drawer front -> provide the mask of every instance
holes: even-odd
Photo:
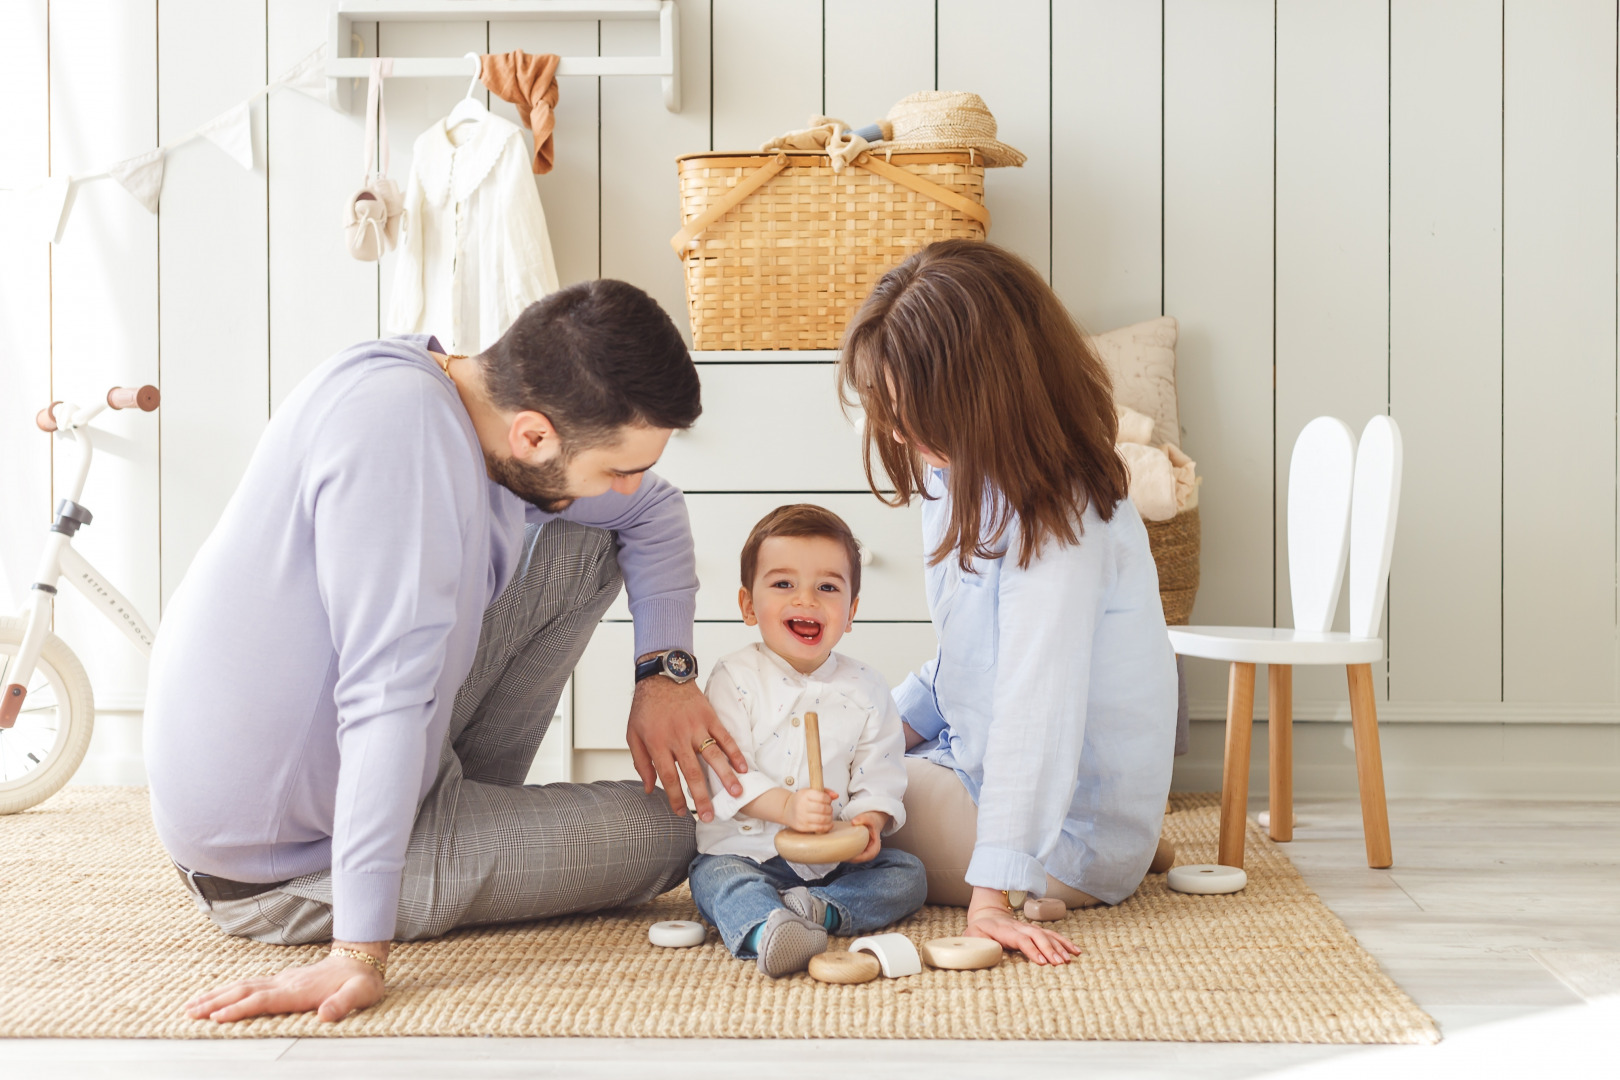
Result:
[[[697,618],[701,620],[731,620],[739,618],[738,597],[741,547],[755,524],[770,510],[790,502],[807,502],[823,506],[844,518],[871,559],[862,569],[862,585],[858,618],[877,620],[927,620],[920,500],[905,508],[888,508],[870,493],[854,495],[733,494],[701,493],[687,496],[701,589],[698,595]],[[629,619],[628,601],[623,592],[605,617]]]
[[[605,622],[599,626],[575,670],[573,709],[574,747],[583,750],[621,750],[625,748],[625,731],[634,685],[632,666],[633,632],[629,623]],[[893,686],[932,657],[938,647],[931,623],[864,623],[857,618],[854,630],[844,638],[839,651],[875,666]],[[757,629],[738,623],[699,623],[696,627],[696,651],[707,678],[707,666],[727,654],[758,640]]]
[[[742,364],[706,364],[699,368],[704,412],[692,429],[674,434],[655,471],[684,490],[732,492],[868,491],[860,451],[860,434],[838,405],[833,365],[812,363]]]

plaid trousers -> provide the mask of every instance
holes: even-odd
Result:
[[[461,926],[529,920],[643,903],[681,883],[696,852],[692,818],[672,815],[662,791],[646,794],[638,781],[527,786],[523,783],[555,711],[563,688],[597,624],[622,586],[611,532],[556,519],[527,529],[522,557],[510,584],[485,612],[473,666],[457,694],[435,781],[419,808],[408,844],[395,939],[427,939]],[[197,905],[228,934],[281,945],[328,941],[332,935],[330,874],[322,870],[249,898],[210,903],[193,892]]]

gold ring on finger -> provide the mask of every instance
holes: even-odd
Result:
[[[701,744],[698,749],[698,753],[701,754],[709,747],[717,744],[717,739],[710,737]]]

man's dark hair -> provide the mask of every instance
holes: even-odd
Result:
[[[557,291],[530,305],[497,341],[478,358],[492,401],[503,410],[540,412],[547,415],[570,451],[610,442],[618,429],[629,424],[679,430],[690,427],[701,413],[699,378],[687,347],[668,314],[644,291],[623,281],[602,279],[582,282]]]

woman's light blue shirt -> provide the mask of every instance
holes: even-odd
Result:
[[[1027,568],[1018,567],[1016,531],[1004,538],[1003,557],[975,560],[965,573],[953,554],[926,571],[931,616],[940,644],[936,657],[894,691],[905,722],[926,740],[911,752],[955,769],[978,805],[977,843],[966,877],[975,886],[1043,893],[1047,875],[1111,904],[1132,894],[1148,869],[1160,832],[1173,762],[1177,697],[1176,675],[1145,526],[1127,498],[1106,522],[1088,505],[1079,545],[1046,544]],[[924,551],[932,552],[946,531],[951,507],[943,472],[933,471],[923,512]]]

